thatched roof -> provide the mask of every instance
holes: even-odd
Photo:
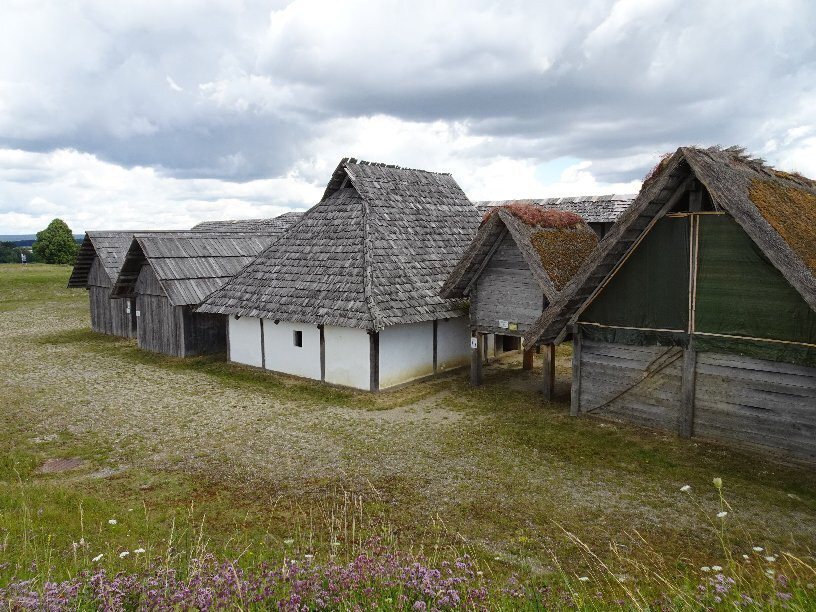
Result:
[[[118,275],[131,242],[135,231],[87,231],[85,235],[68,283],[68,288],[87,288],[88,277],[94,258],[98,256],[102,266],[110,280],[112,286]]]
[[[136,233],[127,252],[119,275],[112,290],[112,296],[117,298],[128,297],[134,294],[136,282],[143,265],[149,264],[162,288],[173,305],[197,305],[250,262],[276,238],[268,234],[228,233],[181,231],[168,231],[145,234]]]
[[[265,219],[253,219],[231,220],[211,221],[201,222],[193,227],[191,231],[200,231],[230,233],[241,233],[246,232],[256,234],[260,234],[267,233],[275,235],[281,234],[294,224],[302,217],[303,213],[299,212],[288,212],[273,218]]]
[[[710,194],[715,210],[728,212],[812,308],[816,311],[816,183],[807,178],[774,170],[758,160],[749,158],[740,148],[707,148],[681,147],[672,155],[664,159],[650,176],[636,199],[590,256],[592,263],[581,271],[567,286],[558,300],[547,308],[539,320],[524,337],[526,343],[561,341],[567,325],[573,322],[585,304],[655,219],[662,216],[675,191],[692,178],[698,180]]]
[[[588,223],[606,223],[615,222],[626,209],[631,205],[635,198],[636,194],[612,195],[561,197],[538,199],[529,199],[486,201],[478,201],[474,203],[481,212],[485,213],[495,207],[517,204],[527,204],[545,208],[577,213]]]
[[[321,202],[308,211],[302,219],[239,274],[206,300],[198,311],[378,330],[386,326],[462,315],[459,303],[439,297],[441,285],[475,234],[481,217],[450,175],[350,160],[342,160],[333,174]]]
[[[546,298],[550,302],[557,298],[562,288],[574,275],[598,242],[597,236],[579,216],[565,211],[557,211],[528,204],[514,204],[493,208],[485,218],[476,236],[442,287],[441,296],[448,298],[465,298],[467,289],[483,269],[486,259],[490,257],[496,245],[508,234],[517,245],[533,275],[539,284]]]

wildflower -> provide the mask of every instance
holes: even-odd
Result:
[[[775,573],[776,572],[772,569],[769,568],[765,570],[765,573],[769,576],[773,576]]]
[[[305,554],[304,557],[306,561],[310,561],[315,558],[313,554]]]
[[[742,556],[744,560],[749,560],[749,556],[747,554],[743,554]]]
[[[716,514],[717,518],[723,518],[727,516],[728,512],[724,511],[720,511],[717,515]]]
[[[292,538],[288,538],[283,540],[284,545],[289,546],[290,546],[294,543],[294,539]]]
[[[117,520],[115,519],[109,519],[108,522],[111,525],[115,525],[117,524]]]
[[[685,492],[691,491],[689,490],[691,489],[690,485],[685,485],[680,488],[680,491]]]
[[[776,557],[774,556],[765,556],[764,559],[768,562],[774,562],[776,561]]]
[[[79,541],[79,545],[81,546],[85,546],[86,544],[86,540],[85,542],[84,537],[81,537]]]
[[[129,551],[124,551],[119,554],[120,559],[121,558],[124,558],[128,556],[130,554]]]
[[[718,565],[713,565],[712,567],[711,565],[711,570],[718,572],[722,571],[722,567]]]
[[[751,549],[754,551],[760,553],[758,552],[763,552],[764,549],[763,548],[758,546],[755,546]]]
[[[94,563],[99,561],[103,558],[103,554],[101,552],[100,554],[93,558],[92,561]]]
[[[579,576],[579,581],[584,582],[585,582],[589,581],[589,577],[585,576],[581,576],[580,578]]]
[[[712,480],[713,484],[717,490],[721,490],[722,486],[722,480],[720,477],[716,477]]]
[[[708,566],[703,566],[702,568],[701,566],[701,571],[706,572],[710,572],[711,570],[712,569]]]

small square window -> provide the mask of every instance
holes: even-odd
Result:
[[[298,330],[294,330],[293,333],[293,340],[294,346],[298,347],[302,347],[302,331]]]

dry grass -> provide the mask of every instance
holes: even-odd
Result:
[[[598,243],[597,235],[587,226],[579,226],[575,228],[558,228],[541,230],[534,233],[531,238],[532,245],[537,252],[546,271],[559,291],[572,279],[581,267],[583,263]]]

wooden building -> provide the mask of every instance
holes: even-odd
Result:
[[[518,203],[491,208],[483,222],[477,235],[443,286],[440,294],[446,298],[469,298],[470,328],[477,343],[472,355],[472,383],[481,384],[480,367],[484,357],[484,346],[489,333],[501,338],[521,338],[537,321],[546,307],[557,298],[567,283],[575,274],[598,243],[597,236],[578,214]],[[551,397],[554,378],[554,346],[549,346],[545,363],[545,395]],[[524,367],[532,368],[532,347],[525,351]]]
[[[93,331],[123,337],[135,337],[136,333],[135,307],[132,299],[118,300],[111,299],[111,290],[117,278],[134,234],[134,231],[90,231],[85,234],[78,256],[68,283],[68,288],[84,288],[88,291],[89,299],[91,327]]]
[[[368,391],[391,387],[467,364],[469,357],[469,329],[462,301],[440,298],[440,287],[476,232],[481,216],[450,175],[343,159],[334,172],[320,202],[246,268],[198,307],[198,313],[229,316],[228,336],[230,361]]]
[[[284,233],[302,217],[303,212],[288,212],[273,218],[255,219],[227,220],[205,221],[194,226],[191,231],[202,231],[226,233],[241,233],[278,235]]]
[[[485,201],[474,202],[483,214],[496,207],[518,205],[529,205],[577,214],[593,229],[599,238],[603,238],[621,215],[633,202],[636,194],[615,194],[611,195],[556,197],[540,199],[528,199]]]
[[[112,291],[112,297],[135,300],[135,316],[137,320],[137,337],[139,348],[175,356],[185,356],[226,351],[226,317],[195,312],[195,308],[211,293],[216,290],[251,261],[276,238],[274,234],[225,233],[210,231],[168,231],[134,235]]]
[[[734,148],[680,148],[654,170],[634,203],[598,247],[591,260],[525,336],[528,343],[558,342],[568,328],[574,331],[572,414],[590,413],[710,439],[757,447],[810,461],[816,460],[816,183],[801,176],[776,170]]]

